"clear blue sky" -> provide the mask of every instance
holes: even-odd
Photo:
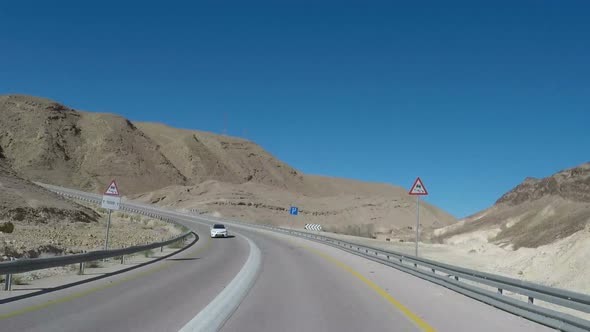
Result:
[[[222,133],[225,113],[228,117],[228,133],[254,140],[282,160],[307,173],[328,175],[389,183],[409,188],[416,176],[421,176],[431,195],[426,199],[461,218],[491,205],[500,196],[528,176],[542,177],[590,160],[590,3],[586,1],[384,1],[333,2],[307,1],[244,1],[138,2],[130,6],[121,1],[31,1],[3,2],[0,13],[0,93],[23,93],[53,98],[77,109],[117,113],[134,120],[163,122],[175,126]]]

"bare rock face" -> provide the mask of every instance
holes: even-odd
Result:
[[[317,223],[332,224],[338,229],[357,229],[338,226],[375,224],[375,229],[387,233],[404,228],[415,221],[415,209],[411,208],[406,190],[396,186],[304,174],[276,158],[256,143],[244,139],[193,130],[178,129],[155,123],[132,122],[122,117],[112,114],[81,112],[47,99],[20,95],[0,96],[0,154],[5,156],[5,164],[12,174],[6,181],[13,181],[14,188],[18,188],[22,179],[101,193],[112,179],[116,179],[122,194],[129,197],[144,197],[157,204],[169,204],[170,198],[163,199],[177,190],[211,191],[216,194],[204,195],[182,194],[183,205],[202,203],[210,210],[215,209],[255,221],[293,222],[286,211],[289,204],[301,204],[301,221],[308,217]],[[45,196],[27,198],[15,201],[20,192],[16,189],[12,195],[3,197],[0,190],[0,219],[37,224],[43,223],[47,215],[59,217],[65,223],[75,220],[85,224],[96,218],[80,209],[69,209],[64,205],[48,205],[43,202],[58,202]],[[425,203],[424,224],[444,226],[455,222],[456,218],[441,210]],[[234,196],[241,190],[252,195],[253,201],[245,195]]]
[[[2,152],[10,166],[18,175],[29,180],[42,182],[93,191],[103,190],[113,177],[117,177],[122,188],[128,193],[134,193],[152,190],[174,184],[180,185],[185,183],[186,179],[159,151],[159,147],[139,130],[128,120],[116,115],[80,112],[47,99],[20,95],[0,96],[0,144]]]
[[[456,224],[437,231],[434,240],[438,242],[455,242],[462,237],[469,238],[469,234],[479,234],[486,233],[490,234],[488,240],[497,244],[510,246],[515,249],[522,247],[536,248],[568,237],[585,229],[590,226],[590,163],[586,163],[579,166],[561,171],[551,176],[541,179],[529,178],[499,199],[495,205],[463,220]]]
[[[565,170],[543,179],[528,178],[521,184],[501,197],[495,204],[506,204],[512,206],[518,205],[528,201],[534,201],[549,196],[557,196],[566,199],[578,202],[590,202],[590,163],[586,163],[577,167]]]

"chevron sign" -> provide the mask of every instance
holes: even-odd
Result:
[[[315,231],[320,231],[322,230],[322,226],[318,224],[306,224],[305,227],[305,229]]]

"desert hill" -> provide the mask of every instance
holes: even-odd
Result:
[[[8,166],[5,160],[0,153],[0,222],[27,223],[44,223],[57,221],[66,223],[75,222],[96,222],[99,216],[93,211],[84,207],[63,199],[62,197],[17,176]]]
[[[534,248],[552,243],[558,240],[566,238],[582,230],[590,225],[590,163],[586,163],[576,167],[562,171],[543,179],[528,178],[522,183],[504,195],[490,208],[467,218],[454,225],[436,231],[434,240],[439,242],[454,243],[479,236],[482,240],[513,248],[526,247]]]
[[[113,177],[117,178],[127,193],[137,193],[156,189],[173,184],[186,184],[186,179],[160,152],[158,146],[147,137],[129,121],[119,116],[108,114],[80,112],[43,98],[17,95],[0,96],[0,144],[11,167],[18,175],[29,180],[92,191],[104,189]]]
[[[176,129],[159,123],[147,123],[135,122],[134,124],[159,146],[162,153],[192,184],[198,184],[208,180],[216,180],[222,182],[237,184],[251,182],[265,184],[285,190],[298,191],[303,188],[303,176],[297,171],[288,165],[276,159],[258,145],[248,140],[193,130]]]
[[[321,224],[325,230],[339,233],[371,237],[410,240],[414,237],[415,217],[415,199],[409,198],[406,192],[400,193],[396,188],[385,190],[367,194],[367,188],[356,193],[346,186],[356,182],[336,181],[334,187],[344,189],[337,194],[313,197],[300,193],[283,190],[267,185],[249,182],[241,184],[233,184],[210,180],[194,186],[172,186],[148,193],[137,195],[132,198],[143,202],[184,209],[202,214],[208,214],[235,218],[256,223],[268,224],[299,228],[303,228],[306,223]],[[425,202],[421,206],[421,222],[424,232],[428,233],[437,228],[446,226],[454,222],[454,217]],[[300,208],[299,216],[295,217],[289,215],[290,204]]]
[[[257,144],[247,140],[193,130],[178,129],[155,123],[132,122],[118,115],[77,111],[48,99],[19,95],[0,96],[0,144],[8,166],[19,176],[28,180],[97,192],[102,191],[112,178],[117,179],[123,194],[153,203],[179,207],[261,222],[300,226],[306,223],[320,223],[335,231],[375,237],[411,237],[415,220],[415,202],[408,197],[405,189],[396,186],[304,174],[274,157]],[[426,230],[453,224],[456,218],[431,205],[424,204],[422,223]],[[286,211],[291,204],[297,204],[302,209],[300,218],[293,220]]]

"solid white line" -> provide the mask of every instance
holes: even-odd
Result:
[[[248,242],[250,250],[248,258],[244,265],[240,271],[223,291],[189,322],[184,327],[179,330],[180,332],[207,331],[218,331],[231,316],[246,296],[255,283],[261,264],[261,254],[260,250],[253,241],[248,238],[243,236]]]

